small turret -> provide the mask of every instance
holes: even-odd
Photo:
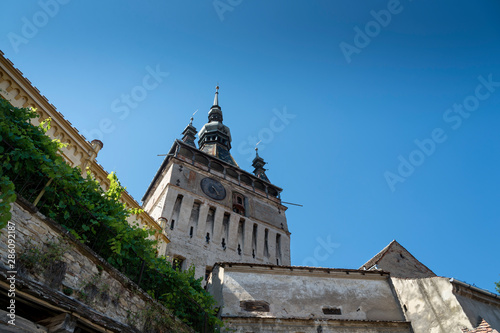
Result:
[[[264,165],[267,164],[264,160],[264,159],[259,156],[258,152],[258,148],[256,146],[255,150],[256,152],[256,156],[252,162],[252,166],[254,167],[254,171],[253,172],[258,178],[267,182],[270,182],[265,172],[267,169],[264,168]]]
[[[196,134],[197,132],[196,128],[192,125],[193,119],[194,121],[193,117],[191,117],[190,122],[187,127],[186,127],[182,133],[183,135],[182,141],[196,148],[195,139]]]

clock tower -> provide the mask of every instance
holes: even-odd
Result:
[[[287,208],[281,204],[280,194],[282,189],[272,184],[265,174],[264,161],[257,153],[253,162],[254,172],[250,173],[240,168],[230,153],[231,145],[231,134],[229,128],[223,124],[223,115],[218,100],[219,88],[217,86],[213,105],[208,114],[208,121],[199,132],[198,149],[195,142],[196,130],[191,121],[182,133],[182,139],[175,141],[148,188],[142,200],[144,209],[165,228],[171,241],[168,245],[165,255],[181,270],[194,266],[196,277],[203,276],[210,272],[215,262],[238,262],[285,265],[290,265],[290,238],[285,213]]]

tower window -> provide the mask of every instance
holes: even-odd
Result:
[[[245,228],[245,221],[244,219],[240,219],[238,226],[238,246],[237,251],[238,249],[238,255],[241,255],[242,253],[242,248],[244,248],[245,234],[244,236]]]
[[[175,202],[171,219],[170,228],[172,230],[174,229],[175,221],[179,217],[181,205],[183,200],[183,196],[182,195],[178,195]]]
[[[233,205],[232,207],[234,212],[241,215],[245,216],[246,208],[245,201],[245,197],[242,195],[238,193],[233,193]]]
[[[264,242],[264,256],[268,258],[269,258],[269,243],[268,245],[269,230],[267,229],[265,229]]]
[[[184,258],[180,256],[174,256],[173,263],[172,262],[172,267],[176,270],[180,271],[184,269],[185,258]]]
[[[229,224],[230,216],[228,213],[224,213],[222,228],[222,237],[223,235],[222,242],[222,247],[225,251],[226,247],[226,240],[228,240],[229,234]]]
[[[198,202],[194,202],[193,205],[190,218],[190,228],[189,235],[191,239],[194,235],[195,230],[198,230],[198,226],[200,207],[200,203]]]
[[[210,241],[210,236],[213,235],[214,227],[215,208],[213,208],[211,207],[208,212],[206,222],[205,231],[206,237],[205,237],[207,245]]]
[[[278,234],[276,236],[276,257],[277,265],[281,265],[282,258],[281,247],[281,236],[282,235]]]
[[[256,257],[257,241],[257,224],[255,224],[253,225],[252,238],[252,256],[255,260]]]

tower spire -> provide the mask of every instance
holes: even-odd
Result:
[[[198,134],[199,140],[198,139],[199,149],[224,161],[233,165],[237,166],[237,165],[230,153],[231,145],[231,136],[229,128],[223,124],[223,116],[221,108],[218,103],[219,86],[217,85],[213,104],[208,113],[208,123],[204,125]]]

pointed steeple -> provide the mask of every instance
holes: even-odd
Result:
[[[214,100],[214,102],[208,114],[208,123],[204,125],[198,134],[199,138],[198,143],[201,150],[224,161],[233,165],[238,166],[234,160],[230,153],[231,145],[231,136],[229,128],[223,124],[223,116],[222,111],[218,103],[219,86],[217,85]]]
[[[252,162],[252,166],[254,167],[254,171],[253,172],[258,178],[267,182],[270,182],[265,172],[267,169],[264,168],[264,165],[267,164],[262,157],[259,156],[258,151],[258,147],[255,148],[256,154],[256,156]]]
[[[221,109],[218,103],[219,86],[217,84],[216,88],[216,92],[215,93],[213,106],[211,108],[208,116],[209,122],[217,121],[222,123],[223,119],[223,117]]]
[[[195,139],[196,134],[197,132],[196,128],[192,125],[194,118],[192,117],[190,118],[190,122],[188,125],[184,130],[182,133],[183,135],[182,141],[196,148]]]

